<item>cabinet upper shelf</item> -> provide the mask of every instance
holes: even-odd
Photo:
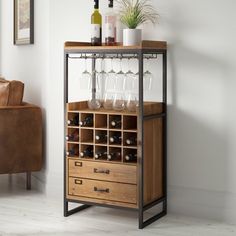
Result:
[[[103,53],[106,52],[112,51],[121,50],[125,53],[126,51],[128,52],[134,50],[158,50],[156,51],[161,50],[159,51],[166,50],[167,48],[167,42],[165,41],[145,41],[147,40],[140,42],[140,45],[132,46],[125,46],[121,45],[111,46],[104,46],[106,45],[100,46],[91,46],[91,44],[87,42],[70,42],[72,41],[65,42],[64,48],[66,52],[74,52],[79,51],[77,52],[84,51],[91,52],[95,51]]]

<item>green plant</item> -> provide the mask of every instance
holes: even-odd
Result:
[[[136,28],[144,23],[146,23],[150,22],[154,24],[158,22],[159,15],[154,7],[151,5],[150,0],[116,0],[119,6],[121,22],[129,28],[131,29],[135,29]]]

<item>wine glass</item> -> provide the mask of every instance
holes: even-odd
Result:
[[[104,58],[102,58],[101,61],[100,66],[101,64],[101,69],[99,73],[98,71],[97,78],[97,90],[100,94],[101,104],[103,101],[103,96],[106,88],[104,88],[104,86],[107,81],[108,74],[105,70],[104,67],[105,69],[104,62]]]
[[[105,83],[105,88],[106,92],[107,90],[111,91],[109,90],[114,90],[115,88],[116,77],[116,73],[113,68],[113,60],[115,59],[111,58],[111,69],[107,74],[106,80]]]
[[[93,73],[91,78],[90,89],[92,92],[91,98],[88,101],[88,107],[91,109],[95,109],[95,110],[100,108],[101,106],[101,93],[100,86],[101,86],[99,82],[98,77],[99,72],[98,71],[96,67],[93,72],[91,73]],[[96,86],[95,87],[96,91],[97,92],[93,93],[94,91],[92,89],[93,85],[92,87],[92,78],[95,78],[96,82]]]
[[[125,101],[124,96],[125,96],[123,92],[117,92],[115,95],[115,97],[113,103],[113,109],[116,110],[121,111],[125,109]]]
[[[150,71],[149,69],[150,65],[149,62],[150,64],[150,60],[149,58],[145,59],[147,60],[146,66],[147,70],[145,71],[143,76],[144,80],[144,90],[146,91],[150,91],[152,87],[153,75]]]
[[[126,106],[127,110],[131,112],[136,112],[138,107],[139,102],[138,101],[138,94],[136,93],[132,93],[130,94],[129,94]]]
[[[126,78],[124,71],[123,73],[122,64],[122,59],[120,56],[120,69],[119,71],[116,75],[116,91],[122,91],[124,90],[125,76]]]
[[[90,72],[88,71],[87,66],[87,58],[86,56],[84,62],[84,66],[85,70],[82,72],[81,77],[81,81],[80,79],[81,86],[80,84],[81,89],[83,89],[88,90],[90,85],[92,76]]]
[[[130,58],[128,58],[128,64],[127,62],[129,70],[125,73],[125,86],[124,84],[125,89],[127,92],[132,90],[133,85],[133,81],[135,76],[134,72],[132,72],[130,68],[131,68],[130,65]]]
[[[104,98],[103,107],[108,110],[109,110],[113,109],[114,95],[114,93],[110,92],[106,92],[104,96]]]
[[[129,69],[128,70],[126,73],[126,76],[131,76],[129,75],[133,76],[134,74],[135,73],[131,71],[131,69],[130,62],[131,58],[128,58],[128,63],[127,64]]]

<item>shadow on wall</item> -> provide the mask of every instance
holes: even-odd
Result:
[[[170,211],[186,214],[190,214],[199,217],[205,217],[224,220],[227,209],[226,200],[228,178],[229,160],[229,138],[227,126],[224,119],[227,115],[227,95],[225,92],[225,83],[229,77],[227,77],[228,66],[218,58],[213,58],[183,46],[177,41],[169,46],[169,62],[171,70],[170,93],[172,97],[172,103],[168,108],[169,115],[168,122],[169,151],[168,155],[169,191],[169,205]]]

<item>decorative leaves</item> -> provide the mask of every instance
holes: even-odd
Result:
[[[120,12],[121,22],[129,28],[131,29],[135,29],[136,28],[144,23],[150,22],[154,24],[157,23],[159,16],[155,8],[151,5],[150,0],[116,0],[120,8]]]

